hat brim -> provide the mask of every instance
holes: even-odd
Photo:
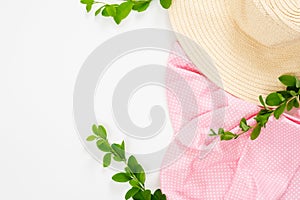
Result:
[[[258,98],[259,94],[265,96],[272,92],[284,89],[284,86],[278,81],[278,77],[284,74],[300,75],[300,45],[299,41],[280,46],[272,47],[265,46],[252,38],[241,30],[237,25],[231,16],[225,0],[174,0],[169,15],[172,26],[175,31],[186,36],[198,44],[210,57],[214,63],[215,70],[205,64],[199,55],[202,52],[193,45],[180,37],[178,39],[181,45],[190,59],[208,78],[226,91],[240,98],[254,103],[259,104]]]

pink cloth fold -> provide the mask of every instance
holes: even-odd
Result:
[[[185,58],[178,57],[175,53],[182,53],[181,47],[177,44],[174,53],[170,55],[168,68],[182,77],[194,95],[196,104],[189,105],[189,99],[178,100],[173,91],[167,91],[169,113],[174,131],[174,140],[165,156],[164,166],[161,170],[161,185],[163,192],[167,194],[168,200],[217,200],[221,199],[232,200],[262,200],[285,199],[295,200],[300,199],[300,129],[299,110],[283,115],[278,121],[271,117],[269,122],[257,140],[251,141],[248,134],[243,135],[237,140],[221,142],[208,136],[211,128],[217,129],[223,127],[227,130],[238,131],[240,119],[245,117],[249,124],[253,124],[255,116],[260,109],[258,106],[239,99],[225,92],[212,83],[202,74]],[[186,87],[171,73],[167,73],[166,84],[177,93],[184,93]]]

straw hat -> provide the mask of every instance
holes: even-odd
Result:
[[[221,86],[228,92],[238,97],[251,102],[258,103],[258,97],[260,94],[265,96],[271,92],[284,89],[284,88],[278,80],[279,76],[285,74],[300,76],[300,0],[185,0],[173,0],[173,4],[169,12],[171,23],[175,31],[180,33],[194,40],[209,56],[214,63],[214,69],[203,61],[200,50],[189,42],[179,37],[179,41],[188,56],[197,67],[212,81]]]

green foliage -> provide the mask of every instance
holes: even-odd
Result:
[[[114,181],[119,182],[127,182],[131,180],[132,178],[129,174],[125,173],[119,173],[115,174],[112,178]]]
[[[151,200],[152,194],[151,196],[151,191],[149,190],[143,190],[145,191],[140,190],[138,193],[133,196],[133,199],[136,200]]]
[[[111,147],[114,151],[116,153],[115,156],[119,162],[120,161],[126,160],[125,156],[125,152],[122,148],[121,145],[117,144],[112,144]]]
[[[160,3],[163,8],[167,9],[171,6],[172,2],[172,0],[160,0]]]
[[[152,1],[153,0],[124,0],[122,3],[118,4],[110,4],[108,3],[91,0],[81,0],[80,2],[86,6],[86,11],[89,12],[92,10],[93,6],[101,4],[99,5],[101,6],[97,8],[95,12],[95,16],[97,16],[100,14],[105,17],[112,17],[114,20],[116,24],[120,24],[131,12],[131,11],[142,12],[146,11]],[[171,6],[172,2],[172,0],[160,0],[160,3],[163,8],[167,9]]]
[[[146,10],[149,6],[151,1],[136,1],[133,7],[132,6],[132,10],[134,10],[138,12],[142,12]]]
[[[107,141],[103,139],[99,139],[96,143],[99,150],[100,150],[104,152],[110,152],[111,150],[111,149],[108,142]]]
[[[210,136],[219,136],[221,140],[228,140],[237,139],[241,135],[251,130],[252,130],[250,137],[252,141],[258,138],[261,132],[262,128],[265,128],[272,114],[277,121],[285,111],[289,111],[295,108],[300,108],[299,102],[300,98],[300,80],[295,76],[288,75],[284,75],[279,77],[279,81],[286,86],[286,90],[274,92],[268,95],[265,101],[261,95],[259,96],[259,100],[263,108],[259,112],[254,119],[256,120],[256,125],[252,127],[248,125],[246,120],[244,117],[240,122],[240,129],[241,129],[239,133],[233,133],[229,131],[224,131],[224,129],[220,128],[217,133],[212,129]]]
[[[274,92],[276,93],[272,93],[267,96],[266,100],[266,104],[270,106],[277,106],[281,104],[285,99],[280,93]]]
[[[152,199],[150,200],[166,200],[166,196],[164,193],[163,195],[160,189],[157,189],[154,194]]]
[[[251,137],[251,140],[255,140],[260,134],[262,126],[258,124],[257,125],[253,130],[250,137]]]
[[[296,86],[297,78],[295,76],[287,75],[281,75],[283,76],[279,77],[279,79],[283,85],[284,84],[286,86]]]
[[[231,140],[237,137],[236,134],[232,133],[228,131],[226,133],[225,131],[222,135],[221,133],[220,139],[221,137],[221,140]]]
[[[277,119],[281,118],[280,117],[284,112],[286,108],[287,102],[284,102],[284,103],[277,107],[274,112],[274,117]]]
[[[266,110],[267,108],[265,102],[261,94],[259,97],[259,100],[262,105]]]
[[[241,128],[243,132],[247,132],[251,127],[247,124],[247,122],[245,118],[243,118],[240,122],[240,128]]]
[[[106,130],[102,125],[98,126],[93,124],[92,129],[93,135],[88,136],[86,140],[89,141],[96,141],[96,146],[97,144],[98,149],[106,153],[103,158],[103,167],[107,167],[111,165],[112,158],[118,162],[122,162],[125,164],[125,168],[123,172],[120,172],[112,176],[112,180],[116,182],[123,183],[128,182],[131,187],[124,196],[126,200],[130,199],[137,200],[166,200],[166,195],[162,193],[160,189],[156,190],[152,195],[151,191],[145,188],[146,174],[142,166],[138,162],[136,158],[132,154],[127,160],[125,150],[125,144],[123,140],[120,145],[116,143],[110,144],[107,138],[107,134]],[[90,2],[92,1],[84,0],[86,2]]]
[[[140,190],[141,189],[137,188],[134,187],[129,190],[127,192],[125,196],[125,199],[127,200],[136,195]]]
[[[95,135],[91,135],[85,139],[88,141],[94,141],[97,137]]]
[[[92,128],[92,130],[95,135],[100,137],[105,140],[107,138],[107,134],[105,128],[103,126],[99,126],[93,125]]]
[[[113,17],[115,22],[118,24],[120,24],[122,20],[126,18],[129,14],[131,11],[134,4],[132,2],[128,1],[126,2],[125,2],[116,7],[116,13]]]
[[[129,181],[129,184],[133,187],[137,188],[141,188],[141,187],[138,180],[137,179],[133,179]]]
[[[106,156],[103,157],[103,167],[108,167],[111,163],[111,161],[112,153],[108,153],[104,155]]]

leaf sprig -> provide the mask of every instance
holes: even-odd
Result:
[[[255,119],[256,123],[254,126],[249,126],[245,118],[240,121],[240,131],[237,133],[233,133],[229,131],[224,131],[224,129],[220,128],[217,134],[212,128],[210,136],[219,136],[221,140],[229,140],[236,139],[243,134],[248,132],[248,131],[252,130],[250,136],[251,140],[257,139],[261,132],[262,128],[265,128],[267,123],[272,115],[278,120],[285,111],[289,111],[295,108],[299,108],[300,94],[300,80],[295,76],[287,75],[283,75],[279,77],[279,81],[286,86],[286,90],[282,91],[279,91],[269,94],[264,101],[263,96],[259,96],[259,99],[262,106],[263,107],[254,119]]]
[[[117,173],[111,178],[116,182],[124,183],[127,182],[131,185],[131,189],[128,190],[124,198],[127,200],[131,198],[134,200],[166,200],[166,195],[162,193],[160,189],[158,189],[152,194],[151,190],[145,188],[146,175],[143,168],[138,162],[135,157],[131,155],[127,160],[125,150],[125,144],[123,140],[121,144],[110,144],[107,138],[107,133],[105,128],[101,125],[98,126],[93,124],[92,129],[93,134],[87,137],[86,141],[96,141],[96,144],[99,150],[106,153],[103,158],[103,167],[107,167],[110,166],[112,158],[117,162],[123,162],[125,165],[124,172]]]
[[[89,12],[91,11],[94,5],[99,5],[101,6],[97,8],[95,12],[95,16],[97,16],[100,14],[105,17],[112,17],[117,24],[120,24],[122,20],[126,18],[131,12],[131,11],[144,12],[149,6],[152,1],[153,0],[125,0],[121,3],[117,4],[111,4],[103,2],[91,0],[81,0],[81,3],[86,5],[86,11]],[[172,4],[172,0],[160,0],[160,3],[163,8],[168,9],[171,5]]]

